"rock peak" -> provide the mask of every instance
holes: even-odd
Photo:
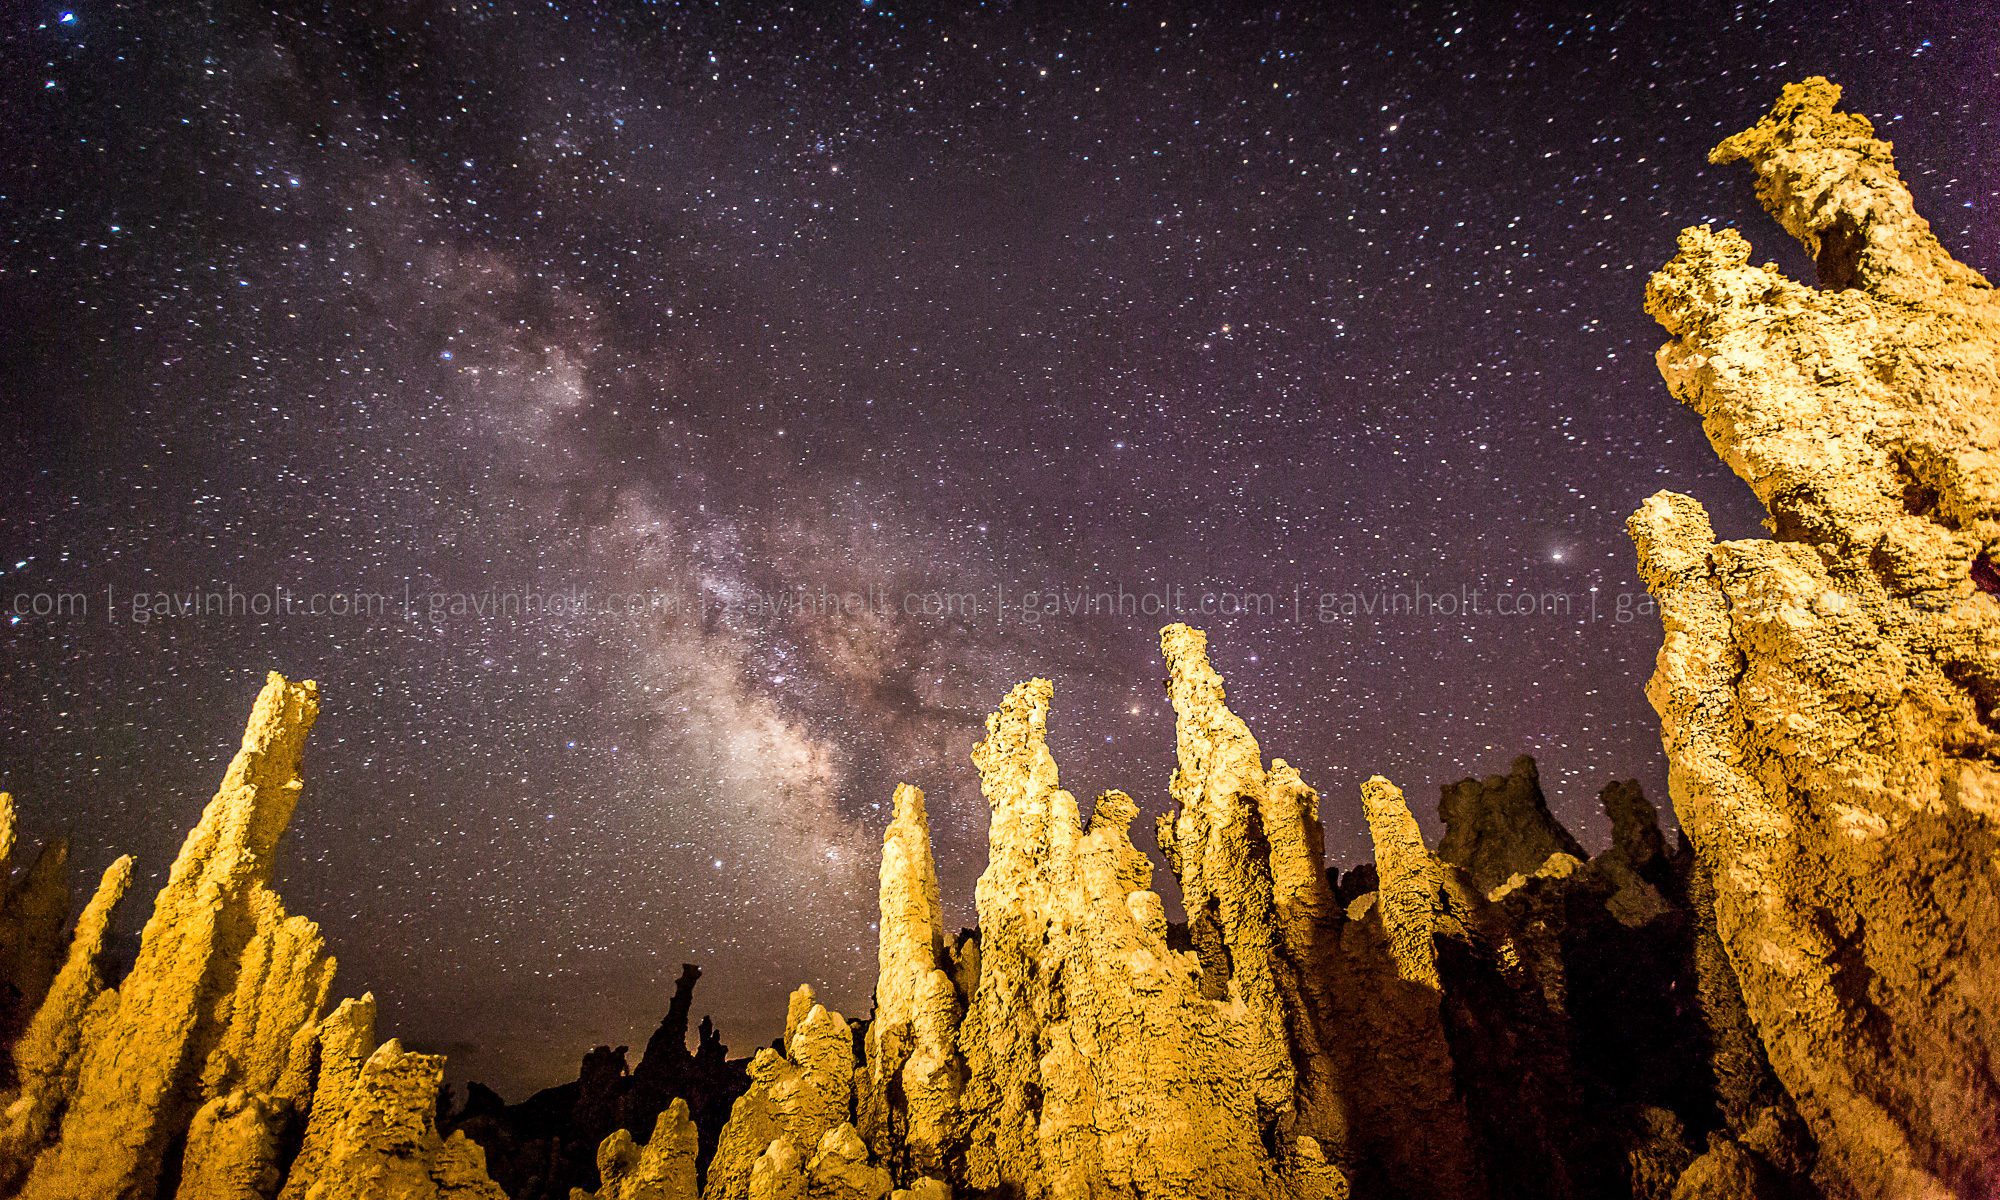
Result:
[[[1464,779],[1443,787],[1438,811],[1446,830],[1437,850],[1438,857],[1464,869],[1481,892],[1492,890],[1515,874],[1535,874],[1552,855],[1560,853],[1580,860],[1589,857],[1574,837],[1550,813],[1540,783],[1535,759],[1525,755],[1515,758],[1508,774]]]

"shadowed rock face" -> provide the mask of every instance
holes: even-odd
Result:
[[[24,868],[15,872],[16,818],[13,796],[0,791],[0,1085],[11,1079],[14,1070],[8,1048],[46,997],[63,960],[63,927],[70,910],[69,843],[63,836],[50,839]]]
[[[1763,1052],[1820,1145],[1819,1177],[1832,1189],[1868,1197],[2000,1195],[2000,719],[2000,607],[1991,572],[2000,533],[2000,297],[1935,241],[1866,118],[1836,110],[1840,90],[1818,78],[1787,88],[1766,118],[1718,146],[1713,161],[1749,165],[1762,204],[1818,261],[1817,288],[1750,263],[1750,245],[1733,230],[1686,229],[1677,256],[1650,280],[1646,308],[1671,335],[1658,360],[1672,393],[1701,415],[1711,445],[1767,506],[1775,539],[1718,542],[1699,503],[1669,492],[1650,498],[1630,522],[1642,573],[1659,603],[1667,636],[1648,693],[1661,716],[1675,809],[1703,864],[1723,962],[1739,983]],[[1743,1175],[1734,1149],[1705,1169],[1719,1178]]]
[[[1515,875],[1530,875],[1541,869],[1551,855],[1562,853],[1579,860],[1588,857],[1581,846],[1549,812],[1533,758],[1523,756],[1514,760],[1508,775],[1464,780],[1444,787],[1438,812],[1446,830],[1438,848],[1439,857],[1463,869],[1477,888],[1488,892]]]

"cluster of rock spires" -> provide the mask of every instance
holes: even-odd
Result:
[[[19,905],[26,918],[7,927],[13,994],[41,1001],[12,1045],[12,1074],[0,1119],[0,1193],[26,1200],[149,1200],[154,1197],[327,1200],[390,1196],[415,1200],[506,1200],[486,1175],[480,1147],[463,1137],[440,1138],[434,1113],[444,1060],[375,1041],[373,997],[346,1000],[326,1012],[335,967],[313,921],[288,914],[269,884],[275,849],[300,795],[299,756],[318,709],[317,688],[272,675],[255,705],[242,744],[219,790],[188,837],[145,925],[136,959],[115,984],[107,971],[107,930],[132,876],[129,857],[112,864],[79,919],[58,967],[49,972],[50,925],[60,928],[67,897]],[[11,850],[12,804],[0,805],[1,839]],[[31,868],[18,893],[53,892]]]
[[[1046,737],[1053,688],[1033,679],[1006,696],[972,755],[992,814],[975,931],[946,931],[922,793],[899,787],[881,861],[878,979],[871,1018],[851,1023],[800,988],[780,1040],[749,1059],[736,1085],[712,1030],[687,1051],[692,970],[637,1070],[601,1047],[578,1082],[510,1108],[477,1091],[447,1138],[436,1121],[442,1060],[375,1041],[370,997],[329,1006],[334,968],[311,921],[287,914],[269,885],[273,852],[300,793],[297,765],[318,692],[271,676],[224,784],[184,846],[122,977],[106,940],[132,864],[113,863],[65,944],[66,854],[53,844],[0,898],[6,1089],[0,1117],[0,1195],[42,1200],[502,1199],[487,1165],[532,1200],[576,1181],[575,1200],[871,1200],[1274,1197],[1968,1198],[2000,1195],[2000,456],[2000,303],[1932,238],[1865,119],[1834,111],[1838,90],[1815,78],[1715,155],[1752,164],[1764,204],[1816,256],[1819,288],[1750,265],[1742,237],[1695,228],[1648,289],[1648,308],[1670,332],[1662,373],[1769,509],[1774,539],[1719,543],[1695,501],[1663,492],[1631,524],[1668,635],[1653,682],[1684,841],[1670,848],[1636,784],[1603,790],[1613,844],[1593,857],[1550,815],[1532,763],[1444,789],[1434,850],[1395,785],[1377,776],[1360,789],[1375,862],[1341,875],[1324,869],[1317,793],[1232,712],[1198,630],[1162,631],[1178,756],[1157,844],[1182,893],[1185,922],[1171,921],[1129,827],[1139,805],[1113,790],[1084,811],[1061,783]],[[12,805],[0,800],[0,863],[12,856]]]

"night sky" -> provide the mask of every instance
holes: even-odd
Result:
[[[513,1095],[566,1077],[593,1042],[644,1044],[683,959],[706,968],[698,999],[740,1054],[778,1030],[787,989],[808,980],[851,1016],[870,1004],[876,848],[896,780],[927,789],[951,918],[969,923],[987,813],[965,754],[1006,688],[1034,673],[1055,679],[1054,750],[1074,793],[1123,786],[1159,812],[1174,759],[1155,631],[1176,616],[1207,628],[1237,711],[1321,790],[1332,858],[1366,857],[1357,783],[1379,771],[1403,784],[1432,833],[1438,784],[1536,754],[1557,813],[1598,846],[1597,788],[1627,775],[1665,799],[1658,727],[1641,693],[1660,637],[1656,620],[1618,606],[1639,590],[1623,519],[1665,485],[1699,496],[1726,535],[1754,535],[1759,511],[1658,380],[1641,290],[1684,224],[1728,222],[1796,274],[1808,265],[1753,202],[1747,169],[1706,167],[1706,150],[1762,113],[1785,81],[1827,73],[1879,127],[1944,244],[1979,269],[2000,267],[2000,14],[1992,4],[1647,6],[1624,17],[1464,6],[1197,9],[1123,5],[512,5],[153,6],[27,1],[0,13],[0,448],[0,785],[17,794],[30,837],[70,830],[81,874],[128,850],[157,879],[219,780],[265,670],[319,680],[324,701],[278,883],[291,909],[317,918],[341,960],[340,992],[376,991],[392,1032]]]

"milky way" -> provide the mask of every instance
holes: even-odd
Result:
[[[1551,18],[1480,5],[1347,15],[1280,8],[1014,7],[394,5],[159,14],[85,1],[6,13],[0,276],[8,484],[0,501],[0,773],[34,835],[70,829],[82,871],[129,850],[157,876],[219,777],[264,670],[320,680],[326,698],[280,880],[291,908],[319,919],[340,957],[344,991],[375,990],[389,1028],[513,1094],[563,1077],[592,1042],[643,1044],[683,959],[707,970],[699,997],[740,1053],[776,1031],[787,989],[808,980],[850,1015],[866,1012],[873,967],[873,859],[896,780],[928,790],[951,913],[968,923],[986,816],[966,753],[1004,690],[1033,673],[1056,681],[1054,748],[1076,793],[1122,785],[1159,812],[1173,753],[1155,631],[1175,616],[1209,628],[1233,700],[1265,745],[1320,787],[1334,859],[1365,855],[1357,782],[1381,771],[1424,800],[1442,782],[1536,754],[1559,815],[1601,843],[1596,788],[1628,775],[1665,797],[1657,728],[1641,692],[1660,630],[1641,608],[1623,517],[1663,485],[1697,494],[1727,534],[1751,533],[1758,510],[1657,380],[1641,290],[1686,223],[1740,224],[1762,255],[1809,275],[1737,170],[1705,166],[1708,147],[1756,118],[1784,82],[1824,72],[1877,121],[1945,245],[1989,274],[2000,262],[2000,22],[1990,5],[1758,6]]]

